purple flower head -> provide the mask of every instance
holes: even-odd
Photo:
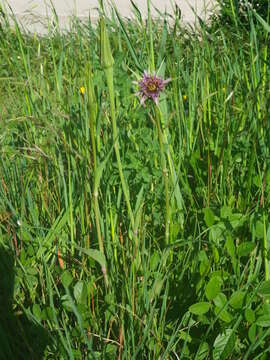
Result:
[[[155,73],[152,75],[144,71],[144,75],[142,79],[137,82],[133,82],[139,85],[139,90],[136,95],[137,95],[141,98],[140,102],[143,106],[147,99],[151,99],[156,103],[154,104],[158,104],[158,101],[160,94],[164,89],[166,84],[172,80],[170,79],[164,80]]]

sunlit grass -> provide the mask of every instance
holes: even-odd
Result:
[[[135,7],[136,21],[123,20],[115,10],[111,18],[103,17],[97,26],[79,23],[75,18],[69,33],[52,32],[43,37],[22,32],[18,26],[12,28],[2,13],[0,25],[0,125],[1,129],[0,192],[0,239],[6,253],[11,250],[14,257],[14,288],[12,314],[22,326],[15,327],[12,336],[3,324],[0,330],[11,344],[14,333],[23,336],[24,325],[19,314],[24,314],[31,323],[39,325],[49,333],[43,358],[67,359],[265,359],[269,358],[270,310],[268,301],[270,290],[268,262],[270,231],[268,209],[270,200],[269,141],[269,63],[267,27],[251,24],[251,33],[222,29],[215,31],[201,25],[200,33],[182,27],[178,17],[145,22]],[[149,97],[141,107],[134,81],[142,78],[144,69],[153,74],[157,69],[163,79],[171,79],[160,95],[158,106]],[[27,358],[34,346],[26,334],[21,341]],[[17,351],[5,346],[8,356],[16,357]]]

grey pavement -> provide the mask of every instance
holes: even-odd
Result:
[[[47,27],[48,19],[52,19],[52,9],[50,1],[42,0],[0,0],[0,4],[8,9],[8,4],[19,21],[22,22],[25,27],[32,31],[41,32]],[[215,0],[151,0],[153,17],[158,16],[156,8],[164,13],[165,9],[168,13],[173,13],[174,4],[176,3],[181,10],[183,22],[193,24],[195,20],[194,11],[201,17],[205,19],[216,9],[216,4]],[[70,17],[74,15],[83,20],[88,18],[90,16],[93,22],[98,18],[98,14],[97,9],[99,4],[98,0],[52,0],[59,19],[60,26],[63,28],[67,27],[69,22]],[[132,7],[129,0],[114,0],[115,5],[123,17],[132,17]],[[134,0],[134,1],[142,13],[145,18],[147,12],[147,0]],[[103,1],[109,9],[109,1]]]

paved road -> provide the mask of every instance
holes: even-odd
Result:
[[[20,21],[27,25],[31,30],[38,31],[42,29],[40,22],[44,21],[44,17],[47,15],[51,16],[50,0],[0,0],[0,4],[6,5],[8,3]],[[59,17],[60,25],[64,27],[68,22],[68,18],[73,14],[77,15],[80,18],[85,19],[90,15],[94,21],[97,17],[97,11],[95,10],[98,6],[98,0],[54,0],[53,2],[57,13]],[[177,3],[181,10],[184,22],[193,23],[195,18],[192,8],[193,7],[200,16],[205,17],[214,8],[215,0],[151,0],[152,5],[162,11],[172,12],[172,3]],[[123,16],[131,16],[131,5],[129,0],[114,0],[115,4]],[[134,1],[142,12],[145,16],[147,7],[147,0],[134,0]],[[157,14],[153,8],[153,15]],[[103,2],[108,3],[106,0]]]

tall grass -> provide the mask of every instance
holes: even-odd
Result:
[[[269,355],[270,317],[269,248],[270,230],[268,209],[270,200],[269,141],[269,57],[266,27],[255,26],[250,14],[251,33],[221,29],[213,31],[208,26],[202,26],[199,33],[182,26],[176,10],[174,20],[165,16],[158,21],[144,21],[137,7],[132,3],[135,17],[133,21],[122,19],[115,8],[109,18],[101,9],[101,20],[95,27],[90,22],[83,24],[74,19],[69,32],[52,31],[45,37],[24,32],[19,26],[11,26],[5,13],[1,12],[0,33],[0,117],[1,135],[0,186],[0,238],[3,251],[14,256],[14,286],[12,314],[20,326],[11,329],[3,321],[0,330],[11,345],[15,336],[22,340],[22,358],[39,358],[32,335],[25,331],[24,318],[47,333],[42,358],[67,359],[267,359]],[[144,69],[151,71],[159,69],[160,76],[173,79],[161,97],[158,107],[149,101],[142,108],[133,81],[141,77]],[[16,358],[17,350],[9,345],[8,355],[1,353],[2,358]]]

